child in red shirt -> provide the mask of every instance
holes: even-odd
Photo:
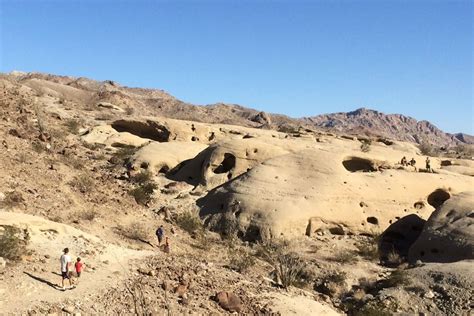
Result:
[[[85,265],[81,262],[81,258],[79,257],[78,257],[76,262],[75,265],[75,269],[77,276],[78,280],[76,281],[78,281],[81,275],[81,273],[83,270]]]

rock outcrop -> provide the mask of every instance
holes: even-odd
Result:
[[[430,217],[425,225],[421,235],[411,247],[409,251],[409,261],[414,262],[417,260],[421,260],[425,262],[453,262],[468,259],[474,259],[474,191],[459,193],[443,203]]]

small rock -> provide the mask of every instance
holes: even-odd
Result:
[[[435,295],[430,289],[429,291],[424,293],[423,297],[426,298],[431,299],[435,297]]]
[[[6,266],[6,260],[2,257],[0,257],[0,271],[1,271],[5,270]]]
[[[65,306],[63,309],[63,311],[69,314],[73,314],[75,310],[75,307],[73,306]]]
[[[242,309],[242,304],[240,299],[238,296],[231,292],[230,292],[223,291],[216,294],[216,299],[220,306],[224,309],[231,312],[240,312]]]

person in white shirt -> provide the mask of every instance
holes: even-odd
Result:
[[[61,255],[60,260],[61,266],[62,286],[62,290],[66,290],[65,285],[65,279],[68,279],[70,288],[73,288],[70,276],[70,274],[72,262],[71,258],[69,254],[69,250],[70,249],[66,248],[62,251],[65,252]]]

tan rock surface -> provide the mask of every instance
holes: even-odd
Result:
[[[431,215],[426,223],[421,235],[411,247],[409,251],[409,261],[414,262],[418,260],[429,262],[451,262],[468,259],[474,259],[474,191],[469,191],[455,195],[446,201],[435,211]]]

